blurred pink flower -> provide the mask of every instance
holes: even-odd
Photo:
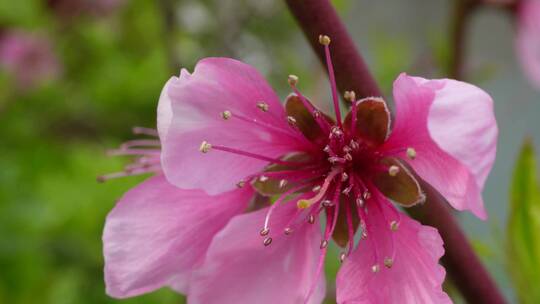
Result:
[[[5,32],[0,35],[0,69],[4,70],[13,75],[20,88],[31,88],[39,84],[44,81],[49,80],[58,76],[61,69],[59,61],[54,52],[50,41],[43,37],[36,34],[17,30]]]
[[[115,11],[125,4],[126,0],[47,0],[48,5],[52,9],[60,16],[66,18],[72,18],[77,17],[83,15],[89,15],[98,16],[105,15],[111,13]]]
[[[160,154],[162,171],[127,193],[108,216],[104,232],[105,275],[108,295],[121,298],[138,295],[165,286],[187,294],[189,303],[321,303],[325,295],[324,260],[331,237],[343,250],[341,257],[343,263],[336,282],[338,303],[451,303],[441,287],[446,272],[437,262],[444,252],[442,241],[436,229],[422,225],[403,214],[395,204],[406,207],[425,202],[418,176],[437,188],[457,210],[469,210],[482,219],[487,218],[480,194],[495,157],[497,130],[491,97],[476,86],[453,80],[428,80],[403,74],[394,82],[395,120],[393,124],[385,100],[375,97],[357,100],[352,91],[346,95],[353,107],[343,120],[341,116],[327,39],[323,37],[330,75],[336,120],[319,111],[297,88],[298,78],[291,75],[288,80],[294,92],[287,97],[285,108],[261,75],[249,65],[228,58],[208,58],[200,61],[191,75],[185,70],[165,84],[158,106],[158,131],[162,148],[152,153],[156,164]],[[253,212],[245,212],[247,207],[258,209],[250,199],[255,193],[275,198],[275,202]],[[125,153],[145,155],[146,150],[134,151],[128,147]],[[325,219],[324,233],[319,230],[319,219]],[[362,240],[354,242],[357,231]]]
[[[540,0],[524,0],[519,3],[517,12],[518,20],[518,28],[516,46],[523,69],[532,84],[536,87],[540,89]]]

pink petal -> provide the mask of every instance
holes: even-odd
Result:
[[[523,69],[527,75],[531,83],[540,89],[540,1],[534,0],[526,0],[520,2],[520,5],[518,15],[518,24],[516,46]]]
[[[182,188],[192,189],[196,188],[205,190],[210,195],[233,189],[240,180],[264,167],[268,162],[222,151],[212,150],[208,153],[200,153],[199,148],[203,141],[274,158],[296,150],[300,150],[303,142],[300,134],[287,124],[286,115],[278,97],[258,72],[248,65],[232,59],[222,58],[207,58],[198,63],[193,74],[182,79],[173,78],[168,85],[167,93],[172,107],[173,116],[170,127],[165,135],[161,137],[163,152],[162,160],[165,174],[170,182]],[[262,111],[257,105],[261,102],[268,104],[268,111]],[[230,119],[224,120],[221,115],[225,111],[233,113]],[[251,120],[255,119],[257,123],[243,121],[239,117]]]
[[[488,94],[473,85],[449,79],[437,80],[427,80],[402,74],[394,84],[394,96],[396,104],[396,125],[384,149],[390,150],[412,148],[416,149],[417,157],[409,162],[420,176],[435,187],[449,202],[457,210],[469,210],[481,219],[487,218],[481,194],[486,179],[495,159],[497,135],[498,131],[494,115],[492,99]],[[400,154],[405,158],[405,151]]]
[[[188,281],[193,268],[203,257],[213,237],[228,221],[232,217],[244,211],[254,191],[248,187],[214,197],[209,196],[200,191],[181,190],[169,184],[163,176],[154,176],[126,193],[107,217],[103,236],[105,263],[105,278],[108,294],[114,297],[123,298],[146,293],[166,285],[174,285],[175,289],[185,292],[188,286]]]
[[[259,235],[267,210],[265,209],[235,217],[214,239],[208,251],[204,264],[194,274],[189,293],[188,300],[190,304],[234,303],[239,304],[250,303],[264,304],[287,303],[304,303],[304,298],[317,278],[315,276],[316,268],[321,251],[319,247],[321,236],[318,224],[310,225],[305,222],[289,236],[284,235],[283,230],[291,216],[295,213],[296,207],[293,202],[287,205],[276,209],[270,221],[270,235],[274,240],[267,248],[263,244],[263,238]],[[320,276],[317,288],[308,303],[321,303],[325,292],[324,275]]]
[[[172,121],[173,117],[171,102],[171,99],[169,98],[168,91],[172,83],[178,80],[187,80],[191,75],[186,69],[182,69],[179,77],[173,77],[167,82],[162,90],[159,101],[157,111],[157,127],[159,134],[161,138],[165,138]]]
[[[338,274],[336,283],[337,295],[337,303],[362,303],[366,304],[391,303],[423,303],[428,304],[451,303],[450,299],[443,291],[441,286],[444,280],[445,274],[444,268],[438,264],[439,258],[444,254],[443,243],[436,229],[422,225],[402,214],[397,231],[391,231],[387,217],[389,217],[389,207],[375,206],[381,202],[376,200],[369,208],[367,219],[368,234],[367,239],[361,241],[355,251],[345,261]],[[391,252],[395,252],[392,268],[384,267],[384,258],[393,256]],[[377,273],[372,272],[372,266],[377,263],[380,267]],[[377,259],[374,258],[377,251]]]

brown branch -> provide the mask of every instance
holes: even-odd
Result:
[[[456,0],[450,26],[450,38],[449,45],[450,51],[447,69],[448,77],[455,79],[464,79],[464,62],[465,56],[464,56],[467,44],[467,39],[466,34],[469,22],[473,12],[477,6],[478,2],[474,0]]]
[[[504,299],[469,243],[447,207],[447,202],[434,190],[430,186],[426,185],[425,189],[428,196],[428,203],[408,211],[423,223],[437,228],[445,242],[446,253],[442,260],[447,268],[449,276],[467,300],[471,303],[487,303],[492,304],[505,303]],[[332,37],[333,57],[338,85],[342,93],[346,90],[354,90],[358,96],[378,96],[382,95],[380,90],[359,53],[336,12],[328,0],[285,0],[292,14],[296,19],[319,58],[323,61],[322,49],[318,43],[318,36],[323,33]]]

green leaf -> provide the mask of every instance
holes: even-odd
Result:
[[[526,140],[523,147],[515,168],[511,191],[511,207],[507,233],[508,242],[507,251],[507,263],[515,286],[518,292],[518,296],[520,303],[540,303],[540,289],[530,286],[535,282],[540,282],[540,235],[540,189],[537,177],[537,170],[533,147],[530,141]]]

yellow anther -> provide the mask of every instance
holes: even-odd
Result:
[[[262,101],[257,103],[257,106],[261,111],[266,112],[269,110],[269,105],[266,103]]]
[[[387,257],[387,258],[384,259],[384,263],[385,267],[390,268],[393,266],[393,261],[392,259]]]
[[[352,102],[356,101],[356,96],[354,91],[345,91],[344,95],[344,99],[347,101]]]
[[[209,152],[209,151],[212,147],[212,145],[206,141],[203,141],[200,146],[199,149],[200,152],[205,153]]]
[[[414,160],[415,159],[417,154],[416,155],[416,150],[414,148],[410,147],[408,148],[407,149],[407,157],[412,160]]]
[[[233,115],[232,114],[230,111],[226,110],[225,112],[224,110],[221,114],[222,118],[225,120],[231,119],[229,118]]]
[[[391,176],[395,176],[400,172],[400,168],[398,166],[392,165],[388,170],[389,175]]]
[[[288,76],[288,81],[289,85],[294,86],[298,83],[298,77],[296,75],[292,75],[292,74]]]
[[[329,36],[325,35],[319,35],[319,43],[326,46],[330,44],[331,42],[331,40]]]

